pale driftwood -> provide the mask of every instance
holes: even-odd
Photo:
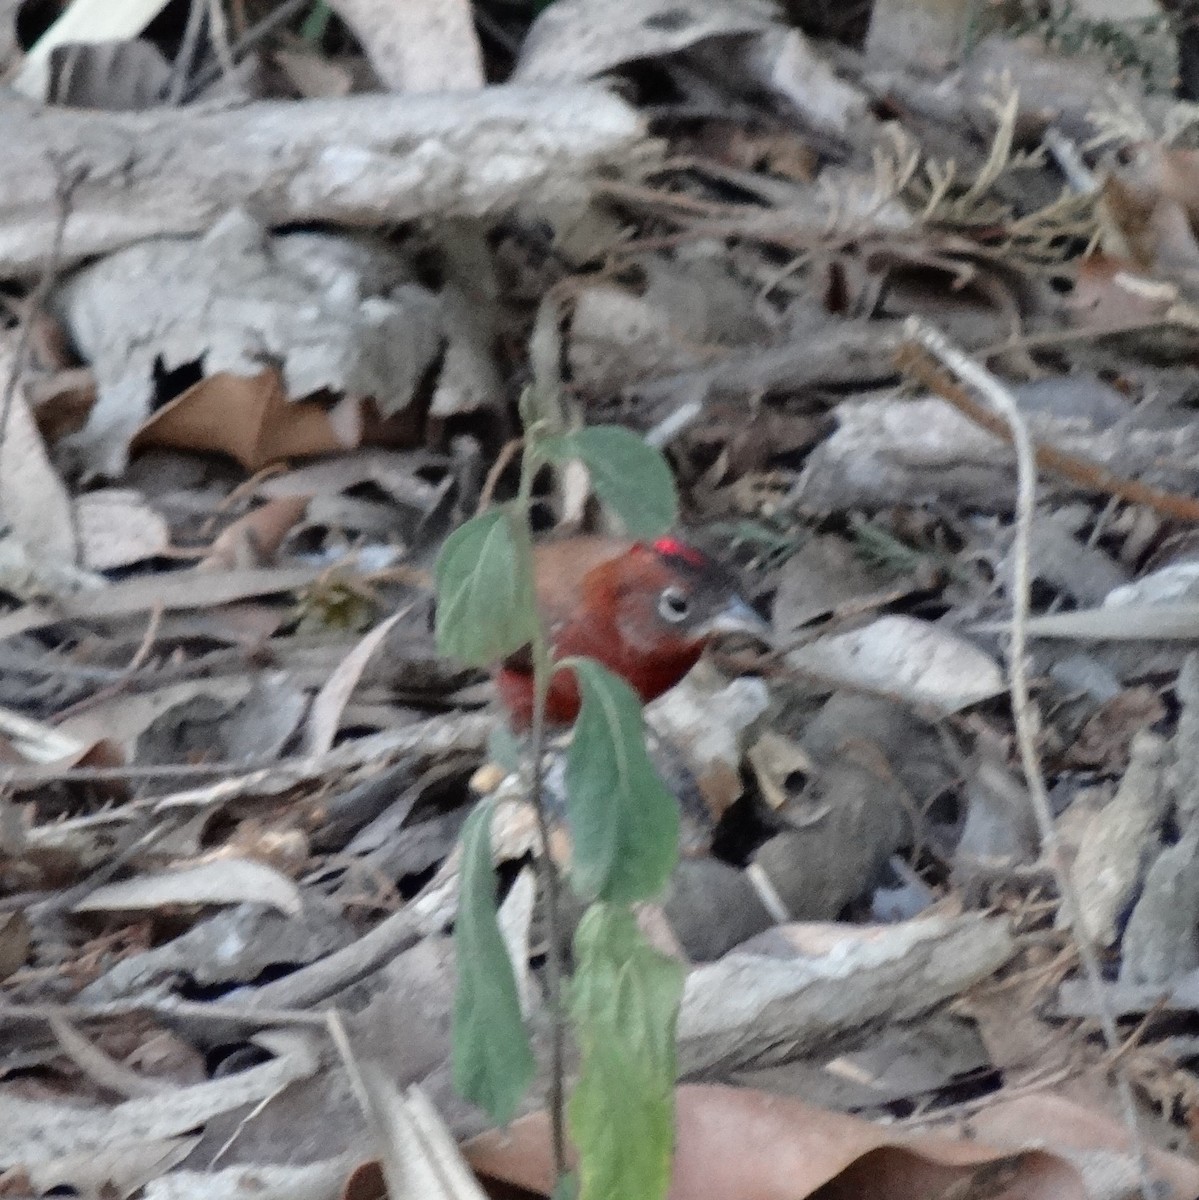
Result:
[[[1003,965],[1015,951],[1015,944],[1005,922],[971,914],[956,918],[934,917],[871,930],[846,928],[844,941],[821,956],[779,958],[739,951],[693,970],[688,977],[678,1027],[680,1074],[694,1077],[789,1061],[859,1032],[874,1021],[910,1019],[956,995]]]
[[[0,277],[26,276],[40,268],[52,244],[56,219],[55,194],[62,178],[82,170],[82,182],[74,189],[60,257],[62,266],[157,235],[193,234],[208,228],[228,209],[242,205],[267,225],[320,221],[365,228],[432,215],[484,216],[527,201],[553,205],[576,196],[579,180],[597,170],[630,162],[645,146],[643,125],[634,110],[600,86],[503,86],[465,93],[360,96],[293,102],[258,102],[236,107],[109,113],[41,108],[16,100],[0,106],[0,145],[5,146],[5,169],[0,180]]]

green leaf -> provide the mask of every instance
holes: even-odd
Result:
[[[487,741],[487,762],[496,765],[511,774],[518,772],[523,764],[522,744],[507,723],[499,722],[491,729]]]
[[[633,537],[653,537],[666,531],[675,523],[678,515],[678,499],[671,470],[662,453],[629,430],[609,425],[599,425],[545,440],[542,452],[552,460],[581,459],[588,468],[594,492],[620,519]]]
[[[550,1200],[578,1200],[578,1179],[574,1172],[567,1172],[558,1177]]]
[[[669,1183],[674,1138],[675,1032],[684,979],[683,967],[646,944],[628,910],[597,904],[586,912],[575,937],[577,969],[572,984],[572,1010],[582,1055],[581,1072],[568,1109],[572,1139],[579,1153],[580,1200],[620,1200],[631,1196],[651,1200],[665,1196]]]
[[[679,804],[662,782],[647,754],[640,701],[631,688],[621,679],[590,659],[570,658],[562,664],[575,672],[582,700],[567,758],[565,779],[567,808],[572,834],[572,886],[583,899],[631,901],[652,897],[664,887],[678,858]]]
[[[462,1096],[483,1107],[498,1124],[508,1122],[533,1078],[535,1063],[522,1017],[512,964],[497,923],[495,875],[492,864],[490,835],[491,801],[483,801],[476,808],[463,827],[460,900],[455,932],[457,978],[451,1049],[452,1075],[455,1087]]]
[[[531,642],[536,631],[537,612],[534,593],[531,540],[522,510],[507,504],[468,521],[447,538],[440,553],[435,571],[437,600],[436,629],[438,648],[444,653],[476,667],[492,664]]]
[[[324,0],[316,0],[301,26],[300,36],[303,41],[315,47],[323,40],[328,28],[332,15],[332,10]]]

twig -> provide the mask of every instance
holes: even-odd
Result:
[[[1099,191],[1100,185],[1094,173],[1088,168],[1076,143],[1054,126],[1050,126],[1043,136],[1043,142],[1071,188],[1076,193],[1082,195],[1091,195]]]
[[[178,107],[182,102],[195,55],[208,6],[206,0],[191,0],[183,36],[173,64],[167,99],[167,104],[172,107]]]
[[[44,900],[27,906],[25,910],[34,920],[43,920],[52,915],[69,911],[99,888],[112,880],[119,871],[139,854],[167,836],[176,832],[185,819],[181,815],[158,821],[148,829],[139,833],[136,827],[126,833],[123,842],[107,860],[74,886],[53,892]]]
[[[510,464],[517,453],[523,450],[525,443],[523,438],[514,438],[505,443],[488,472],[484,482],[476,509],[476,514],[481,514],[490,504],[503,472]]]
[[[686,401],[646,433],[645,440],[651,446],[662,448],[696,422],[702,414],[704,409],[703,401],[697,398]]]
[[[200,526],[197,537],[207,542],[214,536],[219,519],[247,499],[252,499],[261,484],[270,478],[287,473],[288,467],[282,463],[272,463],[262,468],[249,478],[236,485],[220,501],[215,504],[210,514]],[[197,548],[199,557],[208,554],[211,550],[211,544]]]
[[[407,726],[342,744],[326,754],[314,756],[298,755],[282,758],[266,756],[249,760],[205,763],[143,764],[118,767],[0,766],[0,785],[19,788],[55,782],[98,782],[161,779],[195,780],[227,774],[236,777],[214,787],[234,789],[238,786],[254,788],[271,779],[277,784],[287,778],[288,786],[368,764],[376,767],[409,754],[425,757],[452,751],[482,749],[492,719],[484,714],[449,714],[433,716]],[[159,797],[154,803],[158,805],[171,798]]]
[[[310,7],[312,0],[284,0],[273,11],[246,31],[231,48],[230,57],[236,62],[271,34]],[[223,68],[221,63],[210,63],[198,71],[182,96],[182,102],[189,102],[221,75]]]
[[[949,342],[940,330],[914,317],[906,325],[908,337],[938,359],[958,377],[981,393],[1006,422],[1017,457],[1017,481],[1009,677],[1016,737],[1030,799],[1041,837],[1042,853],[1052,867],[1066,918],[1095,1001],[1104,1041],[1114,1060],[1123,1043],[1104,990],[1099,959],[1083,920],[1082,908],[1055,824],[1036,743],[1040,717],[1032,700],[1027,670],[1026,647],[1031,588],[1030,550],[1036,497],[1037,455],[1029,430],[1013,395],[996,377]],[[1142,1200],[1155,1200],[1156,1191],[1149,1170],[1147,1151],[1139,1126],[1132,1089],[1125,1071],[1116,1069],[1115,1084],[1136,1161]]]
[[[34,1004],[0,1003],[0,1022],[37,1021],[47,1022],[56,1017],[76,1021],[89,1021],[126,1017],[131,1014],[152,1013],[156,1015],[216,1022],[236,1022],[254,1026],[267,1025],[325,1026],[327,1018],[324,1012],[298,1009],[270,1009],[231,1004],[220,1001],[193,1001],[154,993],[108,1001]]]
[[[987,360],[1015,349],[1045,349],[1067,345],[1077,342],[1116,337],[1173,327],[1191,328],[1164,315],[1156,317],[1121,323],[1115,323],[1023,334],[973,350],[974,357]]]
[[[0,450],[8,432],[9,421],[18,386],[25,369],[33,325],[44,307],[57,276],[67,222],[70,214],[73,193],[86,176],[86,166],[78,166],[68,174],[62,161],[55,161],[57,176],[55,199],[58,210],[57,219],[41,276],[26,300],[22,315],[9,373],[0,402]]]
[[[544,888],[548,944],[546,959],[547,989],[551,1020],[551,1058],[548,1102],[556,1182],[563,1180],[568,1171],[565,1126],[565,1020],[563,985],[564,965],[562,960],[560,883],[551,852],[549,819],[545,802],[543,773],[546,744],[546,706],[554,665],[543,622],[539,616],[531,648],[534,679],[534,700],[531,729],[531,765],[529,799],[535,811],[541,848],[539,863]],[[526,507],[531,503],[533,486],[539,462],[531,439],[525,439],[522,459],[519,497]]]
[[[1065,452],[1053,446],[1032,442],[1030,437],[1030,449],[1037,467],[1057,474],[1089,490],[1117,497],[1129,503],[1142,504],[1172,518],[1192,523],[1199,523],[1199,501],[1187,496],[1166,492],[1118,475],[1099,464]],[[909,343],[900,347],[896,355],[896,362],[900,369],[945,400],[976,424],[1011,444],[1016,444],[1016,436],[1008,424],[974,399],[936,367],[925,353]],[[964,359],[992,378],[975,360]]]
[[[133,682],[149,655],[157,638],[163,615],[163,606],[157,603],[151,610],[144,635],[136,651],[126,667],[112,682],[55,714],[50,723],[58,725],[71,718],[119,695]]]
[[[1026,1081],[1003,1088],[999,1093],[991,1093],[952,1105],[915,1113],[909,1116],[899,1118],[893,1123],[900,1128],[942,1125],[952,1120],[965,1118],[1001,1102],[1010,1101],[1040,1092],[1049,1087],[1059,1085],[1080,1073],[1076,1068],[1064,1067],[1033,1076]]]
[[[225,16],[222,0],[207,0],[209,40],[218,64],[226,77],[232,75],[235,69],[235,64],[229,38],[228,24]]]
[[[382,1142],[384,1138],[380,1117],[351,1045],[340,1012],[334,1008],[325,1012],[325,1027],[345,1069],[355,1096],[364,1115],[377,1127],[376,1131]]]
[[[0,779],[7,785],[26,787],[59,782],[113,782],[160,779],[192,779],[284,767],[302,762],[300,758],[283,759],[263,757],[258,759],[196,763],[135,764],[124,766],[105,767],[34,765],[0,768]]]

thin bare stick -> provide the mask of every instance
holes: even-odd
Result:
[[[260,21],[248,29],[231,48],[231,57],[236,63],[266,38],[310,7],[313,0],[285,0]],[[224,68],[223,62],[207,64],[199,69],[182,94],[181,100],[185,103],[193,99],[220,76]]]
[[[204,22],[207,8],[206,0],[191,0],[182,41],[173,64],[166,104],[176,108],[182,102]]]
[[[1049,349],[1084,341],[1104,339],[1176,327],[1183,328],[1187,327],[1162,316],[1123,323],[1090,326],[1023,334],[973,350],[973,355],[985,361],[1014,349]]]
[[[50,724],[59,725],[68,719],[107,701],[120,694],[133,682],[152,650],[160,628],[163,615],[162,604],[156,604],[151,610],[146,629],[140,644],[125,669],[108,685],[58,712],[51,718]]]
[[[378,1123],[378,1114],[373,1103],[370,1092],[350,1043],[340,1012],[334,1008],[325,1012],[325,1027],[347,1073],[352,1089],[364,1115],[374,1123]]]
[[[523,438],[514,438],[505,443],[488,472],[484,482],[475,513],[480,514],[489,507],[501,477],[516,455],[523,450],[525,443]]]
[[[696,422],[704,411],[704,402],[699,399],[692,399],[683,403],[655,426],[646,434],[645,441],[651,446],[662,448]]]
[[[0,1004],[0,1019],[7,1022],[26,1021],[47,1022],[56,1017],[82,1022],[126,1017],[131,1014],[148,1013],[166,1017],[177,1017],[206,1022],[237,1022],[252,1026],[275,1025],[326,1026],[327,1020],[326,1011],[260,1008],[214,1001],[194,1001],[148,993],[142,995],[92,1003]]]
[[[222,0],[208,0],[208,23],[209,41],[218,64],[225,77],[231,76],[235,70],[235,63],[229,37],[228,24],[225,16]]]
[[[1037,475],[1036,452],[1028,427],[1012,393],[990,372],[951,343],[940,330],[916,317],[905,323],[908,337],[929,352],[965,383],[979,391],[1008,424],[1017,460],[1017,481],[1009,670],[1012,708],[1016,737],[1030,799],[1041,837],[1042,853],[1053,870],[1063,908],[1093,995],[1105,1044],[1114,1061],[1122,1045],[1113,1012],[1104,991],[1098,954],[1084,924],[1081,904],[1053,817],[1037,746],[1039,715],[1030,693],[1026,649],[1031,587],[1030,549],[1035,507]],[[1154,1200],[1157,1192],[1150,1174],[1146,1148],[1138,1122],[1133,1092],[1124,1069],[1114,1070],[1116,1088],[1137,1165],[1142,1200]]]

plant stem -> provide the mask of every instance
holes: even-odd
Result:
[[[535,811],[541,845],[540,865],[545,899],[548,947],[546,963],[548,1001],[551,1014],[551,1057],[548,1101],[556,1179],[560,1181],[567,1173],[565,1118],[565,1046],[566,1018],[563,993],[564,966],[561,937],[560,879],[551,854],[549,820],[543,792],[546,731],[546,703],[554,666],[544,627],[539,617],[531,648],[534,680],[534,702],[531,727],[531,765],[529,799]],[[527,518],[538,461],[534,429],[526,433],[522,455],[518,502],[523,503]]]
[[[565,1018],[563,990],[564,965],[561,938],[560,881],[551,855],[549,821],[543,794],[543,766],[545,747],[545,717],[546,695],[553,667],[544,637],[540,635],[533,648],[535,695],[531,735],[532,760],[530,798],[535,810],[541,844],[541,872],[544,885],[548,948],[546,962],[548,1000],[551,1013],[551,1074],[548,1099],[551,1119],[552,1141],[556,1176],[560,1180],[567,1171],[564,1100],[565,1046]]]

